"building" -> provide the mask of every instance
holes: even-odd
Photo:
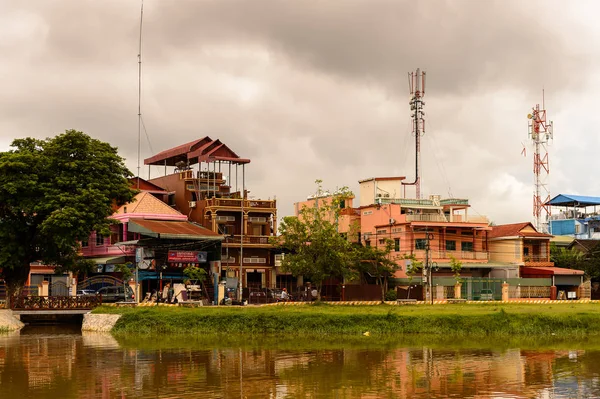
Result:
[[[579,289],[583,284],[584,271],[555,267],[550,258],[550,246],[552,235],[538,232],[532,224],[528,222],[493,226],[489,236],[491,259],[517,266],[518,275],[514,276],[507,275],[506,280],[513,284],[513,288],[526,287],[528,291],[535,292],[535,297],[541,296],[553,299],[575,299],[583,296]],[[524,293],[514,291],[513,297],[526,297]],[[521,281],[511,280],[511,277],[520,277]]]
[[[164,175],[148,179],[151,183],[173,194],[169,199],[169,204],[175,209],[188,216],[189,220],[199,224],[213,232],[224,236],[220,261],[215,263],[212,273],[236,282],[232,285],[237,287],[237,279],[241,276],[242,286],[257,289],[264,287],[284,286],[292,276],[280,275],[276,272],[275,253],[269,240],[276,235],[277,218],[276,199],[261,200],[251,197],[245,183],[245,167],[251,161],[240,157],[225,144],[207,137],[200,139],[166,150],[143,161],[146,165],[164,168]]]
[[[600,239],[600,218],[598,206],[600,206],[600,197],[596,197],[565,194],[559,194],[546,203],[553,207],[549,222],[550,230],[550,234],[557,236],[568,236],[579,239]]]
[[[114,285],[121,276],[114,268],[119,264],[137,265],[135,277],[140,285],[136,293],[138,298],[142,298],[149,292],[162,289],[163,281],[174,283],[182,283],[185,279],[183,271],[188,265],[196,265],[208,269],[209,265],[220,260],[221,244],[222,236],[197,224],[188,221],[188,217],[167,204],[172,194],[142,179],[132,179],[132,186],[139,186],[140,191],[131,203],[124,204],[116,209],[111,218],[119,223],[111,225],[111,234],[105,237],[93,232],[87,241],[82,242],[82,256],[95,262],[96,268],[88,277],[77,284],[78,289],[90,289],[95,290],[105,285]],[[207,295],[212,298],[212,281],[208,281]]]

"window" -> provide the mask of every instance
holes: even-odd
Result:
[[[470,242],[461,242],[461,251],[469,252],[473,252],[473,243],[469,241]]]
[[[420,250],[424,250],[426,249],[427,241],[426,239],[416,239],[415,242],[415,249]]]
[[[446,234],[457,234],[457,230],[453,229],[447,229],[446,232]]]
[[[371,245],[370,240],[369,240],[365,241],[365,243],[366,247],[370,247]]]
[[[96,246],[100,246],[104,245],[104,237],[99,234],[96,234]]]
[[[372,211],[364,211],[363,214],[363,215],[367,216],[365,215],[370,215],[374,212]]]
[[[395,238],[394,241],[394,250],[395,252],[399,252],[400,250],[400,240],[399,238]]]
[[[529,254],[529,247],[524,247],[523,250],[523,254],[524,256],[528,256]]]
[[[456,241],[452,240],[446,240],[446,250],[449,251],[455,251],[456,249]]]
[[[400,233],[402,232],[402,228],[392,228],[392,233]]]
[[[385,244],[386,242],[386,240],[384,239],[379,239],[379,244]]]
[[[377,234],[386,234],[387,232],[387,230],[385,229],[380,229],[382,230],[377,230]]]
[[[463,231],[462,230],[461,235],[466,236],[471,236],[473,235],[473,231]]]
[[[86,240],[84,241],[82,241],[81,244],[82,248],[88,247],[89,245],[88,241]]]

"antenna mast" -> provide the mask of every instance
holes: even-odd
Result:
[[[547,184],[547,180],[549,173],[549,167],[548,148],[549,140],[553,138],[553,121],[547,121],[546,112],[543,101],[542,110],[538,103],[528,115],[529,122],[528,127],[529,136],[534,144],[534,155],[533,164],[534,182],[533,209],[534,223],[537,230],[543,232],[548,232],[548,220],[551,213],[551,208],[547,203],[550,199],[550,193]]]
[[[420,182],[420,138],[425,132],[425,124],[423,106],[424,108],[425,103],[422,99],[425,93],[425,87],[426,73],[421,71],[419,68],[415,72],[411,72],[408,74],[409,88],[411,96],[410,105],[413,128],[413,134],[415,137],[415,180],[411,183],[401,183],[404,185],[415,185],[416,189],[416,199],[421,199]]]
[[[139,190],[140,184],[139,180],[140,176],[141,147],[141,125],[142,119],[141,108],[141,84],[142,62],[142,38],[143,16],[143,0],[141,0],[140,22],[139,35],[138,63],[138,132],[137,165],[137,187]]]

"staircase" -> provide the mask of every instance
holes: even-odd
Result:
[[[202,288],[208,302],[208,304],[213,304],[214,298],[214,292],[215,292],[213,280],[214,276],[210,273],[208,273],[206,278],[204,282],[202,282]]]

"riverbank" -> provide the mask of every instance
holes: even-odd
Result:
[[[207,307],[193,308],[159,307],[130,308],[104,307],[97,308],[94,313],[121,314],[120,318],[111,331],[116,334],[174,334],[181,335],[214,334],[231,334],[303,336],[330,336],[334,335],[357,336],[383,336],[412,334],[453,336],[487,336],[562,337],[566,338],[600,336],[600,304],[501,304],[487,303],[482,305],[466,304],[432,306],[392,306],[388,305],[368,306],[337,306],[327,305],[251,307]]]

